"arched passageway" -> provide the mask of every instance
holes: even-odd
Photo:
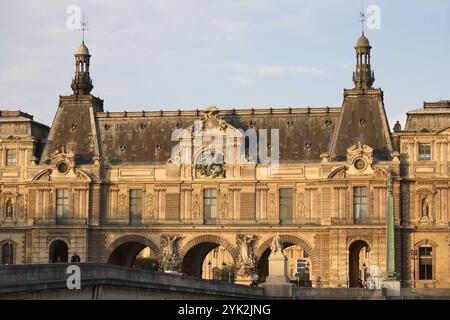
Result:
[[[363,287],[366,280],[366,273],[365,271],[367,266],[365,261],[369,258],[370,248],[368,243],[362,240],[357,240],[352,243],[349,247],[349,261],[348,265],[349,277],[349,287],[357,288],[358,287]]]
[[[55,240],[50,244],[49,251],[49,262],[52,263],[67,263],[68,261],[68,247],[66,243],[62,240]]]
[[[308,253],[300,246],[290,242],[283,242],[284,254],[287,259],[287,275],[290,280],[302,286],[306,287],[310,285],[311,267],[311,260]],[[260,257],[258,261],[257,270],[259,278],[259,282],[264,283],[269,273],[269,263],[268,259],[271,253],[270,248],[267,248]],[[297,270],[297,261],[301,262],[303,267]]]
[[[109,256],[108,263],[135,268],[151,270],[158,270],[158,260],[156,254],[146,245],[140,242],[130,241],[131,242],[126,242],[116,247]]]

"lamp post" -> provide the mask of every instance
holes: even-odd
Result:
[[[226,281],[225,274],[225,272],[227,265],[225,261],[223,261],[222,266],[222,273],[223,277],[222,275],[223,279],[221,279]]]
[[[209,273],[208,277],[211,281],[211,266],[212,264],[210,260],[208,263],[208,267]]]
[[[413,249],[410,249],[410,253],[411,259],[413,262],[413,288],[417,287],[416,286],[416,261],[418,257],[418,251],[415,247],[415,232],[417,229],[417,225],[414,225],[413,230]]]

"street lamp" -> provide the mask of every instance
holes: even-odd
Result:
[[[210,260],[208,263],[208,266],[209,274],[208,278],[211,279],[211,266],[212,264]]]
[[[416,286],[416,261],[418,257],[418,251],[415,247],[415,231],[417,230],[417,226],[415,225],[414,224],[413,231],[413,244],[414,248],[412,249],[410,249],[410,253],[411,259],[413,262],[413,288],[417,287]]]
[[[226,281],[225,274],[225,272],[227,265],[225,261],[223,261],[222,266],[222,275],[223,279],[221,279]]]
[[[418,250],[414,248],[415,249],[410,249],[410,253],[411,259],[413,262],[413,286],[415,289],[416,281],[416,262],[418,255]]]

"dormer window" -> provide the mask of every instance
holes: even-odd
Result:
[[[9,166],[15,166],[17,165],[17,161],[16,150],[14,149],[7,149],[6,152],[6,165]]]
[[[421,160],[431,160],[431,144],[421,143],[419,143],[418,150],[418,159]]]

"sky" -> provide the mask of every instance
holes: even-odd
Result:
[[[0,110],[21,110],[34,115],[36,120],[51,126],[58,104],[59,96],[72,94],[70,86],[74,73],[74,54],[81,41],[81,32],[68,27],[72,12],[66,12],[73,4],[85,12],[88,28],[85,37],[91,56],[91,75],[94,87],[92,93],[104,100],[105,111],[180,110],[205,109],[212,104],[220,108],[305,107],[342,106],[343,88],[353,88],[352,75],[355,63],[354,46],[361,32],[359,13],[363,7],[377,6],[380,16],[367,11],[366,34],[372,46],[372,67],[375,72],[375,87],[383,88],[385,105],[391,129],[398,119],[404,127],[407,111],[421,108],[424,101],[450,100],[450,0],[379,0],[172,0],[122,1],[100,0],[81,1],[47,0],[0,0]]]

